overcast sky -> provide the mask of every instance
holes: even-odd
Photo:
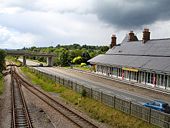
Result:
[[[142,39],[142,34],[143,28],[149,28],[151,32],[151,38],[166,38],[170,37],[170,0],[0,0],[0,48],[19,48],[35,46],[39,47],[48,46],[55,46],[58,44],[71,44],[75,43],[91,45],[110,45],[110,38],[112,34],[116,34],[118,43],[121,43],[126,34],[131,30],[135,32],[139,39]]]

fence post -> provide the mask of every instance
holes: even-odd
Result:
[[[114,96],[113,98],[112,96],[113,106],[115,109],[115,100],[116,96]]]
[[[65,85],[65,79],[63,77],[63,85]]]
[[[101,91],[100,94],[100,102],[102,102],[103,93]]]
[[[151,123],[151,108],[149,108],[149,121],[147,122]]]
[[[81,95],[84,89],[84,87],[81,83],[80,86],[80,91]]]
[[[131,115],[131,106],[132,104],[130,100],[129,104],[130,102],[129,109],[129,115]]]
[[[73,88],[73,81],[70,81],[70,86],[72,90]]]
[[[75,90],[77,93],[77,81],[75,84]]]
[[[92,98],[92,97],[93,93],[92,95],[93,91],[91,87],[90,89],[90,98]]]
[[[60,83],[60,75],[59,77],[59,85]]]

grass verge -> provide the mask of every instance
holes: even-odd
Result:
[[[80,66],[76,66],[73,68],[86,71],[91,71],[91,67],[87,66],[82,67]]]
[[[79,65],[75,65],[73,66],[67,66],[63,68],[68,69],[70,69],[71,68],[85,71],[92,71],[92,68],[88,66],[84,66],[82,67]]]
[[[103,104],[99,102],[86,97],[82,97],[81,94],[79,94],[58,84],[55,84],[55,82],[51,80],[46,77],[38,75],[32,72],[28,68],[24,67],[21,67],[22,71],[31,79],[33,83],[39,85],[46,91],[59,93],[61,97],[62,97],[79,108],[79,109],[84,111],[85,112],[91,117],[101,122],[106,123],[110,125],[114,128],[158,128],[158,127],[147,123],[134,117],[128,115],[120,111],[114,109]]]

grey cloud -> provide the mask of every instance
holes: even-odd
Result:
[[[31,0],[23,0],[25,1],[21,0],[8,0],[3,3],[1,4],[8,7],[18,7],[23,9],[24,10],[34,10],[32,11],[36,10],[40,10],[41,9],[36,6],[37,5],[37,1]]]
[[[3,43],[8,40],[10,39],[10,35],[2,35],[1,33],[0,38],[1,36],[0,41],[2,43]]]
[[[21,13],[13,15],[7,14],[1,14],[0,16],[1,22],[0,20],[0,25],[3,26],[10,28],[11,28],[20,32],[21,32],[25,33],[30,32],[34,34],[45,34],[48,29],[44,22],[43,23],[43,19],[42,17],[38,17],[38,14],[36,14],[34,15]]]
[[[97,0],[95,0],[94,5],[93,3],[94,8],[94,12],[98,17],[100,19],[110,24],[119,28],[125,29],[142,27],[144,25],[148,25],[153,23],[156,21],[160,21],[169,20],[170,18],[170,0],[126,0],[106,0],[102,2],[100,2]]]

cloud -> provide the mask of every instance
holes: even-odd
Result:
[[[6,49],[10,48],[14,49],[19,47],[22,48],[26,46],[29,47],[33,45],[33,44],[36,40],[35,36],[29,33],[22,33],[8,29],[8,28],[0,26],[0,48],[8,48]]]
[[[81,13],[85,12],[91,8],[92,2],[94,0],[70,0],[72,1],[64,0],[23,0],[0,0],[1,1],[1,5],[7,7],[5,6],[12,7],[16,7],[24,9],[22,10],[31,11],[36,11],[53,12],[68,13],[72,12]]]
[[[125,0],[103,0],[102,2],[98,2],[98,0],[95,0],[93,4],[94,6],[94,12],[98,17],[101,20],[109,24],[117,27],[123,29],[135,28],[139,28],[149,24],[152,24],[156,22],[156,21],[160,21],[169,20],[170,18],[170,9],[169,4],[170,6],[170,0]]]
[[[118,38],[118,43],[120,43],[123,38],[128,33],[130,29],[133,29],[141,39],[141,33],[143,25],[152,29],[151,34],[159,32],[160,37],[168,37],[169,28],[170,24],[169,18],[170,14],[169,8],[168,6],[170,2],[167,0],[143,0],[139,1],[133,0],[103,0],[99,2],[98,0],[70,0],[72,1],[64,0],[8,0],[0,0],[1,4],[0,5],[0,47],[7,48],[20,48],[34,46],[55,46],[60,43],[61,44],[70,44],[75,43],[95,45],[109,45],[110,41],[110,37],[112,33],[116,34]],[[153,34],[154,37],[159,37],[155,34]],[[155,29],[159,27],[159,30]],[[160,34],[161,33],[165,35]]]

